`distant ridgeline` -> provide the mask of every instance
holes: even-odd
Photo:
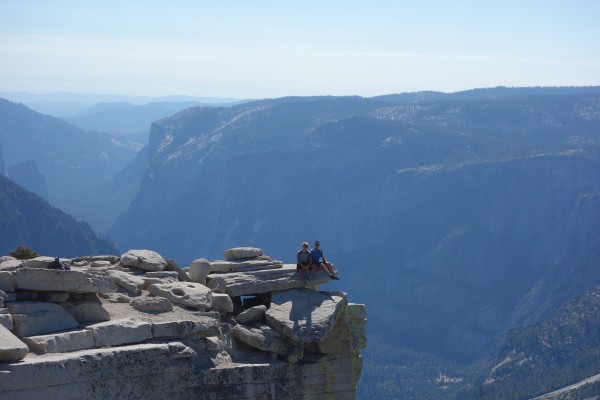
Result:
[[[117,250],[110,240],[98,237],[87,223],[80,221],[52,206],[45,200],[19,186],[4,176],[0,176],[0,255],[6,255],[20,245],[26,245],[43,254],[58,254],[69,257],[79,254],[115,254]]]

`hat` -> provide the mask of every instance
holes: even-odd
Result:
[[[320,245],[320,240],[319,242],[318,240],[313,243],[316,245]]]
[[[310,245],[306,242],[303,242],[302,244],[303,248],[304,246],[308,247]]]

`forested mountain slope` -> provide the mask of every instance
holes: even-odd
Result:
[[[95,234],[87,223],[80,221],[52,206],[45,200],[19,186],[5,177],[0,175],[0,255],[6,255],[18,246],[28,246],[42,255],[62,257],[74,257],[83,255],[108,254],[120,254],[109,239],[100,238]]]

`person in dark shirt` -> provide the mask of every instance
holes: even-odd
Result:
[[[312,265],[314,265],[314,268],[320,268],[329,275],[331,279],[336,280],[341,279],[337,275],[337,271],[333,265],[327,261],[320,246],[320,242],[315,240],[313,249],[310,251],[312,259]]]
[[[71,270],[70,269],[65,263],[61,262],[59,258],[58,257],[53,260],[48,266],[49,269],[67,270]]]
[[[311,261],[312,259],[310,251],[308,249],[309,246],[307,242],[304,242],[301,249],[297,253],[297,271],[300,272],[302,278],[306,281],[307,278],[304,275],[308,273],[310,276],[310,267],[312,263]]]

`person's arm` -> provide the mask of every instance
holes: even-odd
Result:
[[[322,250],[321,251],[321,257],[324,263],[328,263],[326,259]]]

